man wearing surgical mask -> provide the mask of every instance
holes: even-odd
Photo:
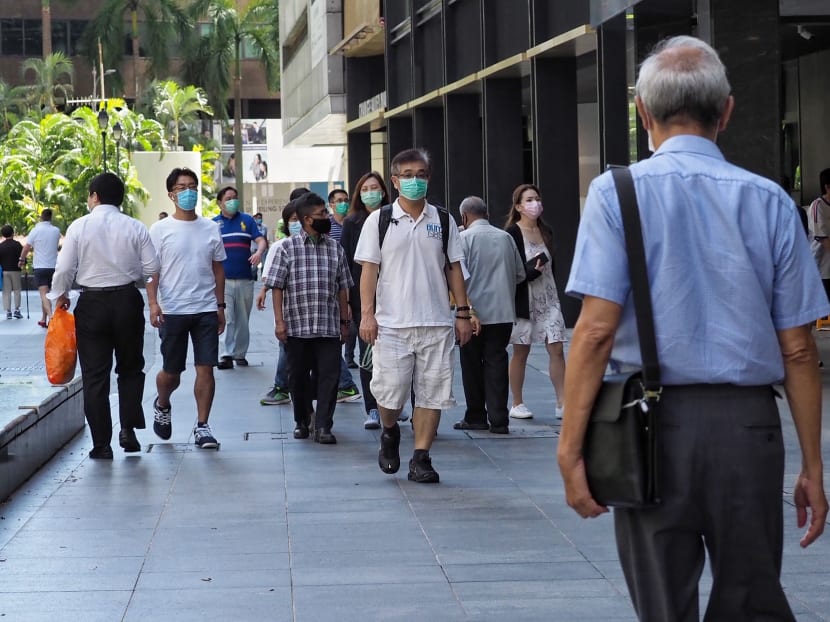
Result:
[[[249,344],[249,319],[254,297],[254,280],[252,266],[257,266],[263,260],[267,245],[266,240],[253,217],[240,211],[238,195],[235,188],[228,186],[219,190],[216,197],[221,211],[213,220],[218,223],[227,257],[224,262],[225,279],[226,329],[224,335],[223,353],[217,365],[220,370],[233,369],[234,365],[241,366],[249,366],[246,357]],[[256,243],[256,251],[251,253],[252,245]]]
[[[156,376],[157,396],[154,401],[154,431],[163,441],[172,437],[171,395],[180,384],[188,353],[188,340],[193,342],[193,357],[196,374],[194,393],[196,400],[197,424],[193,431],[194,443],[200,448],[218,448],[219,444],[208,425],[215,389],[213,369],[218,358],[218,340],[225,327],[225,276],[223,264],[226,254],[217,224],[196,214],[199,199],[197,174],[188,168],[175,168],[165,181],[169,198],[176,208],[172,216],[156,222],[150,229],[150,236],[158,254],[161,267],[158,280],[147,281],[151,325],[158,328],[161,341],[162,368]]]
[[[330,192],[328,196],[329,216],[332,225],[330,235],[334,239],[339,242],[341,238],[343,222],[349,210],[349,195],[344,189],[336,188]]]

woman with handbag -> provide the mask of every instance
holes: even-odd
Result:
[[[557,419],[562,419],[565,365],[563,344],[566,340],[566,330],[553,273],[553,240],[552,229],[540,218],[543,210],[540,190],[532,184],[523,184],[514,189],[511,208],[505,227],[515,241],[521,256],[527,261],[525,265],[527,280],[516,287],[516,319],[510,342],[513,346],[513,353],[509,367],[509,378],[512,396],[511,418],[524,419],[532,418],[533,414],[523,402],[523,386],[527,361],[532,343],[544,344],[549,354],[549,374],[557,399],[555,413]]]

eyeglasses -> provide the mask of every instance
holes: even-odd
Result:
[[[180,191],[189,190],[195,190],[199,189],[197,184],[190,184],[188,185],[176,185],[173,187],[173,191],[180,192]]]
[[[401,179],[410,180],[408,179],[416,178],[420,180],[429,180],[429,174],[425,173],[419,173],[421,172],[415,174],[411,173],[406,173],[396,174],[395,176]]]

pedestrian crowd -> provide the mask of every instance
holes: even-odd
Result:
[[[212,221],[197,215],[199,176],[188,169],[173,169],[166,185],[173,210],[149,229],[119,211],[125,187],[111,172],[96,176],[89,186],[89,214],[69,225],[60,255],[49,209],[21,248],[7,226],[0,247],[7,318],[19,317],[19,265],[34,248],[36,282],[43,292],[43,326],[50,317],[49,287],[58,306],[69,307],[68,292],[74,281],[82,289],[75,311],[85,410],[93,440],[92,459],[112,459],[109,384],[114,353],[119,395],[120,445],[127,453],[141,450],[134,430],[144,428],[143,300],[135,284],[144,280],[151,324],[159,330],[163,364],[156,377],[153,430],[163,440],[172,435],[171,394],[179,387],[191,341],[195,371],[196,446],[215,449],[219,444],[208,422],[215,389],[214,371],[247,366],[251,307],[266,310],[270,293],[278,349],[273,387],[259,400],[262,405],[292,404],[295,438],[333,445],[336,403],[363,399],[366,430],[379,430],[378,467],[388,475],[401,469],[401,423],[411,419],[413,444],[407,479],[421,483],[440,482],[430,453],[442,412],[457,405],[452,391],[455,347],[459,350],[466,409],[454,429],[509,434],[510,420],[534,417],[522,394],[530,347],[543,344],[548,354],[552,416],[563,421],[557,456],[569,506],[586,519],[609,511],[592,497],[582,453],[592,406],[606,371],[627,372],[642,364],[619,201],[610,172],[591,183],[582,215],[566,292],[582,301],[565,368],[564,345],[567,339],[556,280],[554,232],[545,219],[541,188],[525,182],[514,188],[504,228],[492,222],[486,202],[473,195],[459,203],[460,227],[446,209],[427,200],[432,169],[427,152],[408,148],[391,159],[389,184],[377,170],[364,173],[350,193],[338,187],[325,198],[304,188],[294,190],[270,241],[260,215],[243,214],[235,187],[218,191],[219,214]],[[806,547],[821,535],[827,515],[821,454],[821,380],[812,324],[830,311],[830,169],[821,172],[821,195],[809,207],[806,241],[793,200],[775,184],[727,162],[715,142],[731,118],[735,104],[723,65],[713,48],[693,37],[675,37],[660,44],[641,66],[634,101],[655,155],[629,167],[639,204],[661,379],[658,457],[662,502],[651,508],[614,508],[619,556],[637,613],[641,620],[698,620],[698,583],[707,552],[714,582],[705,618],[795,620],[781,588],[783,441],[774,385],[783,383],[804,458],[793,496]],[[353,382],[350,369],[359,368],[360,388]]]

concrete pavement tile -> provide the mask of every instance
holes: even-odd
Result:
[[[600,579],[604,577],[594,566],[587,562],[570,561],[558,563],[548,562],[522,563],[461,564],[447,564],[442,567],[451,583],[485,582],[554,581],[562,579]]]
[[[454,622],[467,619],[448,585],[407,583],[390,585],[382,584],[365,585],[297,587],[294,591],[295,622],[411,622],[415,620],[434,620],[444,622]]]
[[[323,528],[317,524],[296,523],[292,522],[289,526],[291,551],[323,551],[328,550],[349,551],[364,550],[375,551],[399,548],[411,550],[423,549],[430,550],[429,544],[422,531],[418,528],[384,529],[367,530],[366,524],[333,524]]]
[[[132,557],[58,558],[51,558],[46,568],[42,558],[6,558],[0,565],[0,593],[11,592],[57,592],[94,591],[105,587],[111,590],[130,590],[134,587],[145,558],[137,556]]]
[[[272,588],[196,589],[156,590],[145,589],[136,590],[122,622],[143,622],[161,620],[175,620],[179,622],[210,622],[249,621],[288,622],[292,620],[290,588],[282,587]]]
[[[359,567],[367,567],[372,566],[386,568],[394,568],[400,566],[434,566],[438,563],[434,554],[428,547],[420,547],[413,549],[394,546],[394,548],[385,550],[309,550],[291,551],[291,565],[292,569],[336,568],[354,566]]]
[[[292,582],[295,587],[317,586],[362,585],[386,585],[416,583],[421,584],[431,583],[446,584],[447,578],[442,570],[437,564],[431,565],[400,565],[388,564],[368,566],[350,565],[345,566],[306,568],[293,568],[292,573]]]
[[[143,571],[138,579],[136,590],[177,590],[200,589],[210,590],[221,589],[254,588],[290,587],[292,583],[291,573],[287,568],[277,569],[252,569],[236,570],[222,569],[214,568],[195,571],[167,571],[153,572]]]
[[[531,599],[547,599],[553,597],[564,600],[577,599],[612,599],[621,595],[609,582],[600,578],[560,579],[550,581],[537,580],[519,581],[497,581],[453,582],[453,588],[461,602],[474,601],[485,599],[492,603],[521,601]]]
[[[142,572],[180,572],[243,571],[248,570],[259,571],[284,570],[289,568],[290,561],[288,552],[278,553],[247,553],[243,555],[236,552],[230,552],[222,551],[216,552],[204,549],[198,549],[189,552],[185,555],[151,551],[147,556]]]
[[[464,600],[462,604],[469,615],[469,619],[478,621],[513,620],[524,622],[539,622],[589,620],[593,622],[604,622],[619,621],[636,622],[637,618],[629,601],[622,596],[614,598],[584,598],[572,599],[550,596],[545,598],[494,603],[489,600],[471,601]]]
[[[0,617],[11,622],[52,622],[56,621],[110,622],[121,620],[132,595],[132,591],[98,590],[77,591],[5,593],[0,601]]]
[[[270,521],[250,522],[243,530],[232,524],[220,523],[213,527],[175,527],[157,530],[151,542],[150,554],[187,555],[195,551],[202,550],[218,553],[235,553],[242,555],[249,553],[277,553],[288,552],[287,524]]]
[[[5,558],[43,558],[110,557],[119,556],[132,557],[145,555],[153,534],[151,529],[101,529],[95,532],[58,530],[21,530],[1,551]]]

